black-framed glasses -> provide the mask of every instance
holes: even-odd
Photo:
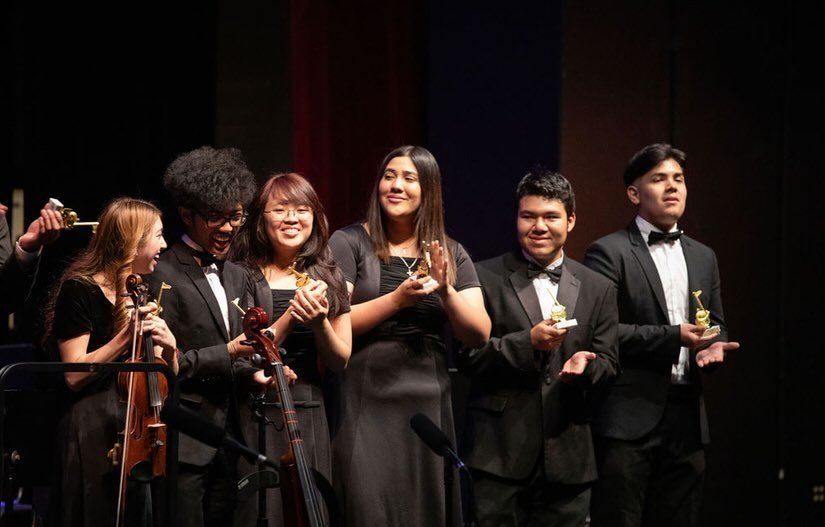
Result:
[[[227,216],[213,212],[205,213],[198,211],[196,211],[205,221],[209,228],[220,228],[228,222],[232,228],[236,228],[242,226],[246,221],[249,214],[245,212],[240,212]]]

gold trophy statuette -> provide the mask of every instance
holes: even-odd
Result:
[[[560,303],[552,293],[548,286],[547,291],[553,302],[553,304],[550,309],[550,319],[555,322],[555,327],[562,329],[572,327],[577,325],[576,319],[567,319],[566,307]]]
[[[430,242],[421,242],[421,248],[422,256],[420,260],[414,276],[416,279],[428,277],[430,278],[423,284],[425,290],[438,288],[438,283],[436,280],[429,276],[430,270],[432,266],[432,260],[430,252]]]
[[[91,226],[93,234],[98,226],[98,222],[88,222],[80,221],[76,212],[70,208],[65,207],[60,201],[54,198],[50,198],[46,208],[50,210],[55,210],[61,213],[64,225],[64,229],[70,230],[78,226]]]
[[[296,286],[300,289],[306,286],[311,282],[311,278],[307,272],[301,272],[297,271],[296,266],[297,262],[293,262],[293,264],[289,266],[288,270],[295,276],[296,280]]]
[[[702,336],[705,337],[712,337],[718,335],[720,332],[720,326],[711,326],[710,317],[710,311],[705,308],[700,299],[701,290],[697,290],[692,293],[698,304],[695,316],[695,325],[705,328],[705,330]]]

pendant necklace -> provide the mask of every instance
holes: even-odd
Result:
[[[407,273],[410,278],[412,278],[416,273],[417,272],[413,270],[413,268],[416,264],[418,260],[418,258],[414,258],[412,263],[411,264],[407,264],[406,260],[401,256],[399,254],[398,259],[399,257],[407,269]]]

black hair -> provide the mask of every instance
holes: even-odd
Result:
[[[683,171],[686,169],[686,156],[684,152],[666,143],[655,143],[646,146],[634,154],[629,160],[624,173],[624,179],[625,187],[632,185],[635,180],[648,172],[659,164],[669,159],[675,160],[681,167]]]
[[[233,148],[213,148],[209,146],[204,146],[180,155],[168,166],[163,177],[164,186],[179,205],[203,212],[228,210],[240,202],[246,208],[255,193],[256,185],[254,176],[247,166],[240,150]]]
[[[545,168],[539,165],[534,165],[527,173],[518,184],[516,193],[518,201],[527,196],[538,196],[543,197],[549,200],[556,199],[563,203],[568,217],[575,213],[575,196],[571,184],[562,174]]]

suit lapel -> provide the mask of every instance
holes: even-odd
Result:
[[[229,303],[233,302],[236,298],[239,300],[238,304],[242,305],[246,302],[246,287],[247,275],[245,270],[241,267],[231,262],[226,262],[224,267],[223,278],[223,285]],[[231,334],[230,338],[241,333],[243,328],[242,320],[240,311],[233,306],[228,306],[229,321]],[[271,307],[268,309],[264,308],[268,315]]]
[[[699,263],[694,252],[690,239],[682,235],[681,241],[681,245],[686,264],[688,276],[688,305],[693,307],[694,311],[698,306],[695,299],[692,294],[693,291],[701,290],[702,286],[697,279],[699,275]],[[710,292],[704,290],[705,299]]]
[[[214,320],[217,326],[228,342],[229,340],[221,311],[213,292],[200,266],[198,266],[187,246],[184,245],[175,252],[178,258],[186,275],[193,283],[207,304]],[[233,319],[230,312],[230,320]],[[231,301],[235,297],[227,300]]]
[[[653,291],[659,307],[664,318],[668,320],[668,312],[662,284],[657,269],[643,238],[634,221],[629,227],[628,230],[631,246],[631,250],[641,267],[650,287]]]
[[[567,264],[568,258],[565,257],[563,265],[563,271],[558,286],[558,299],[559,303],[565,306],[568,320],[575,318],[575,309],[579,294],[581,282],[572,271],[572,267]]]
[[[527,262],[519,255],[512,253],[508,257],[508,267],[512,272],[509,277],[509,281],[529,319],[532,326],[534,326],[543,320],[540,306],[536,292],[531,279],[527,278]]]

